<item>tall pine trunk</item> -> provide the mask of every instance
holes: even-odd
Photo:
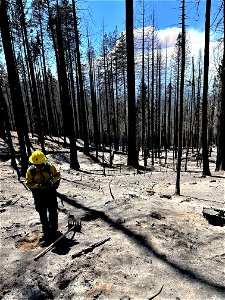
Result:
[[[15,150],[14,148],[10,130],[10,126],[8,114],[7,109],[7,107],[3,93],[2,87],[0,82],[0,114],[1,122],[3,122],[1,130],[2,128],[5,132],[7,138],[7,142],[10,150],[11,160],[11,166],[17,171],[18,177],[20,177],[19,172],[16,161]]]
[[[96,93],[94,83],[94,75],[93,64],[93,60],[90,42],[88,38],[88,53],[89,71],[90,89],[91,100],[92,106],[92,113],[94,132],[94,138],[96,150],[96,160],[98,160],[98,151],[100,144],[99,130],[98,117],[98,113],[96,97]]]
[[[18,136],[20,150],[21,164],[21,175],[25,176],[28,164],[26,149],[25,140],[25,135],[27,131],[27,127],[26,123],[24,106],[22,92],[19,79],[18,71],[16,67],[16,63],[13,51],[12,41],[11,38],[11,34],[7,12],[7,1],[2,0],[0,4],[0,25],[2,42],[4,51],[7,69],[8,74],[8,78],[11,96],[15,121],[16,128]]]
[[[152,67],[151,71],[152,75],[151,82],[151,148],[152,152],[151,157],[152,158],[151,161],[152,166],[154,166],[154,155],[155,139],[154,120],[154,96],[155,88],[154,79],[155,81],[154,74],[155,60],[154,56],[155,46],[154,48],[155,40],[155,30],[154,26],[155,26],[154,20],[154,16],[153,14],[153,19],[152,43],[152,64],[151,68]]]
[[[75,2],[76,1],[72,0],[73,16],[74,25],[75,39],[76,49],[77,61],[78,75],[79,83],[80,95],[81,111],[82,127],[82,138],[84,142],[84,153],[87,154],[89,153],[88,132],[87,119],[86,114],[85,99],[84,95],[83,78],[81,67],[80,49],[79,40],[80,42],[79,36],[77,22],[77,18],[76,11]]]
[[[134,48],[133,25],[133,0],[126,0],[126,31],[127,53],[127,73],[128,95],[128,165],[137,168],[138,166],[138,154],[136,142],[136,115],[135,92],[135,83],[134,60]]]
[[[145,79],[145,27],[144,29],[145,23],[145,17],[144,4],[144,0],[142,3],[142,69],[141,90],[141,94],[142,112],[142,156],[144,153],[144,160],[146,160],[146,114],[145,116],[146,110],[146,98]]]
[[[202,110],[202,145],[203,167],[203,176],[210,176],[211,174],[209,169],[208,148],[208,118],[207,114],[208,110],[208,83],[209,61],[209,54],[210,32],[210,18],[211,4],[211,0],[207,0],[206,3],[205,25],[205,43],[204,64],[204,78],[203,89]]]
[[[67,73],[66,66],[64,49],[62,32],[61,23],[61,18],[59,10],[57,13],[57,35],[58,53],[59,63],[58,68],[59,66],[58,72],[60,84],[61,91],[60,96],[64,97],[61,99],[65,106],[64,108],[67,113],[67,117],[65,120],[66,122],[64,123],[66,136],[70,137],[69,138],[70,146],[70,167],[76,170],[80,168],[77,157],[76,136],[74,125],[73,115],[73,111],[71,107],[71,104],[68,85]]]
[[[223,19],[223,24],[224,36],[223,38],[224,48],[222,64],[220,70],[220,75],[222,84],[221,97],[221,103],[220,122],[219,143],[219,150],[218,148],[219,156],[219,163],[218,161],[219,168],[217,169],[222,170],[224,170],[225,172],[225,1],[223,1],[223,12],[224,10]]]
[[[39,140],[41,145],[42,151],[45,152],[44,144],[43,127],[43,126],[40,114],[40,107],[39,103],[37,86],[35,76],[34,68],[32,60],[30,47],[28,39],[26,22],[24,13],[22,0],[17,0],[18,5],[20,9],[20,14],[21,26],[24,34],[24,38],[25,44],[24,46],[26,50],[28,63],[29,71],[31,82],[31,95],[33,107],[34,116],[35,124],[35,130],[38,135]]]
[[[182,0],[182,42],[181,46],[182,46],[181,50],[182,54],[181,61],[181,72],[180,91],[180,105],[179,124],[179,129],[178,148],[178,152],[177,169],[176,188],[175,193],[180,196],[180,176],[181,168],[182,150],[182,146],[183,126],[183,107],[184,89],[184,85],[185,65],[185,38],[186,40],[185,33],[185,0]]]

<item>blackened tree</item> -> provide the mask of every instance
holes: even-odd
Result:
[[[133,28],[133,0],[126,0],[126,31],[127,53],[127,73],[128,95],[128,165],[132,166],[136,168],[138,167],[138,154],[136,142],[136,116],[135,93],[135,83],[134,60],[134,51]]]
[[[180,175],[181,167],[182,151],[182,147],[183,127],[183,107],[184,89],[184,85],[185,65],[185,0],[182,0],[182,31],[181,36],[182,34],[181,41],[181,67],[181,71],[180,90],[180,106],[179,125],[179,130],[178,149],[177,169],[177,171],[176,188],[175,193],[180,196]]]
[[[210,18],[211,4],[211,0],[207,0],[206,3],[205,25],[205,41],[204,62],[204,78],[203,89],[202,110],[202,145],[203,167],[203,175],[206,176],[210,176],[211,174],[209,169],[208,148],[208,119],[207,115],[208,111],[208,83],[209,61],[209,53],[210,31]]]
[[[224,45],[223,50],[223,56],[222,63],[220,67],[220,74],[222,86],[221,93],[221,104],[220,123],[219,143],[219,155],[220,159],[219,168],[221,170],[225,170],[225,1],[223,1],[223,34],[224,32],[223,41]]]
[[[16,128],[18,136],[20,150],[21,164],[21,175],[25,176],[28,164],[25,139],[25,135],[27,132],[27,126],[23,98],[18,72],[16,65],[16,62],[13,50],[13,46],[11,36],[11,31],[7,11],[7,6],[8,4],[6,0],[2,0],[0,3],[0,25],[2,42],[4,51],[7,69],[8,74],[8,78],[13,108]]]

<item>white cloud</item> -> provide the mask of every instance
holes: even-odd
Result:
[[[167,67],[170,68],[171,58],[174,52],[174,49],[176,42],[178,36],[181,31],[181,28],[175,27],[159,30],[156,31],[156,35],[159,42],[161,46],[162,52],[162,57],[165,61],[166,53],[167,48],[167,59],[168,63]],[[190,51],[189,56],[190,60],[193,56],[195,63],[195,68],[197,68],[199,57],[200,49],[202,54],[202,61],[201,68],[203,69],[204,54],[205,40],[205,32],[192,28],[187,28],[187,34],[189,42],[189,47]],[[221,63],[223,51],[223,46],[221,42],[213,40],[214,36],[211,35],[210,49],[209,66],[209,84],[213,83],[213,79],[218,72],[218,68]],[[142,33],[143,35],[142,28],[134,29],[134,35],[136,54],[136,71],[141,63]],[[146,50],[149,42],[151,47],[152,26],[148,26],[150,27],[145,27],[145,44]],[[191,70],[191,59],[186,65],[186,71],[187,77]]]
[[[181,31],[181,28],[174,27],[170,28],[169,28],[157,31],[157,34],[160,40],[163,49],[164,48],[167,46],[168,48],[172,47],[174,48],[176,41],[176,40],[178,36]]]
[[[173,54],[176,41],[178,36],[181,31],[181,28],[175,27],[169,28],[155,31],[160,42],[164,56],[165,52],[167,46],[167,51],[168,59]],[[192,28],[187,28],[187,35],[189,42],[190,53],[189,56],[195,58],[195,62],[197,62],[199,55],[200,49],[204,57],[205,39],[205,32]],[[210,51],[210,59],[209,68],[211,72],[215,74],[217,68],[219,63],[221,63],[222,57],[222,46],[219,41],[213,40],[214,36],[211,34]],[[134,29],[134,34],[135,40],[139,40],[141,43],[142,33],[142,29]],[[145,28],[145,37],[149,36],[151,37],[152,30],[151,26]]]
[[[189,56],[194,57],[195,61],[196,62],[197,62],[199,55],[200,49],[202,53],[203,58],[204,57],[205,41],[205,32],[193,28],[189,28],[187,31],[187,35],[189,42],[190,48],[190,52]],[[209,71],[211,76],[214,76],[218,69],[218,66],[222,59],[222,44],[218,41],[213,40],[213,36],[212,34],[209,49],[209,55],[210,53],[209,62]],[[167,28],[169,29],[159,31],[159,36],[163,46],[165,45],[165,41],[169,41],[168,43],[168,47],[174,47],[176,42],[176,39],[180,31],[180,28]],[[168,53],[171,52],[172,49],[170,48]]]

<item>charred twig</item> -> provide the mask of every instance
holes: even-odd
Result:
[[[110,184],[112,181],[112,179],[109,183],[109,190],[113,200],[115,199],[112,193],[111,187]]]
[[[107,239],[102,240],[91,245],[85,249],[82,250],[77,253],[72,255],[72,259],[76,258],[93,251],[96,247],[100,246],[106,242],[110,240],[110,238],[105,238]]]
[[[153,296],[149,298],[146,299],[148,300],[152,300],[153,299],[160,294],[163,288],[163,284],[162,286],[158,293]]]
[[[209,260],[216,258],[218,258],[225,257],[225,253],[221,253],[223,254],[214,255],[216,256],[209,257],[206,259],[211,259]]]
[[[15,204],[22,198],[24,197],[20,197],[20,198],[10,204],[13,205]]]

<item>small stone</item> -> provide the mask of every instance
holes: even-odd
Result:
[[[99,298],[102,293],[102,291],[99,291],[94,294],[93,299],[95,299]]]
[[[59,286],[59,289],[63,290],[63,289],[67,288],[70,283],[70,281],[72,280],[67,279],[63,280],[60,282],[58,288]]]
[[[118,218],[116,221],[117,224],[121,224],[125,223],[125,219],[122,218]]]
[[[151,217],[157,219],[161,220],[162,218],[161,214],[157,212],[152,212],[150,215]]]
[[[170,195],[162,194],[161,193],[160,198],[164,198],[171,199],[173,197]]]
[[[90,280],[86,279],[84,281],[84,285],[87,287],[91,287],[91,284]]]
[[[148,196],[153,196],[155,192],[151,190],[149,190],[145,191],[150,195]]]

